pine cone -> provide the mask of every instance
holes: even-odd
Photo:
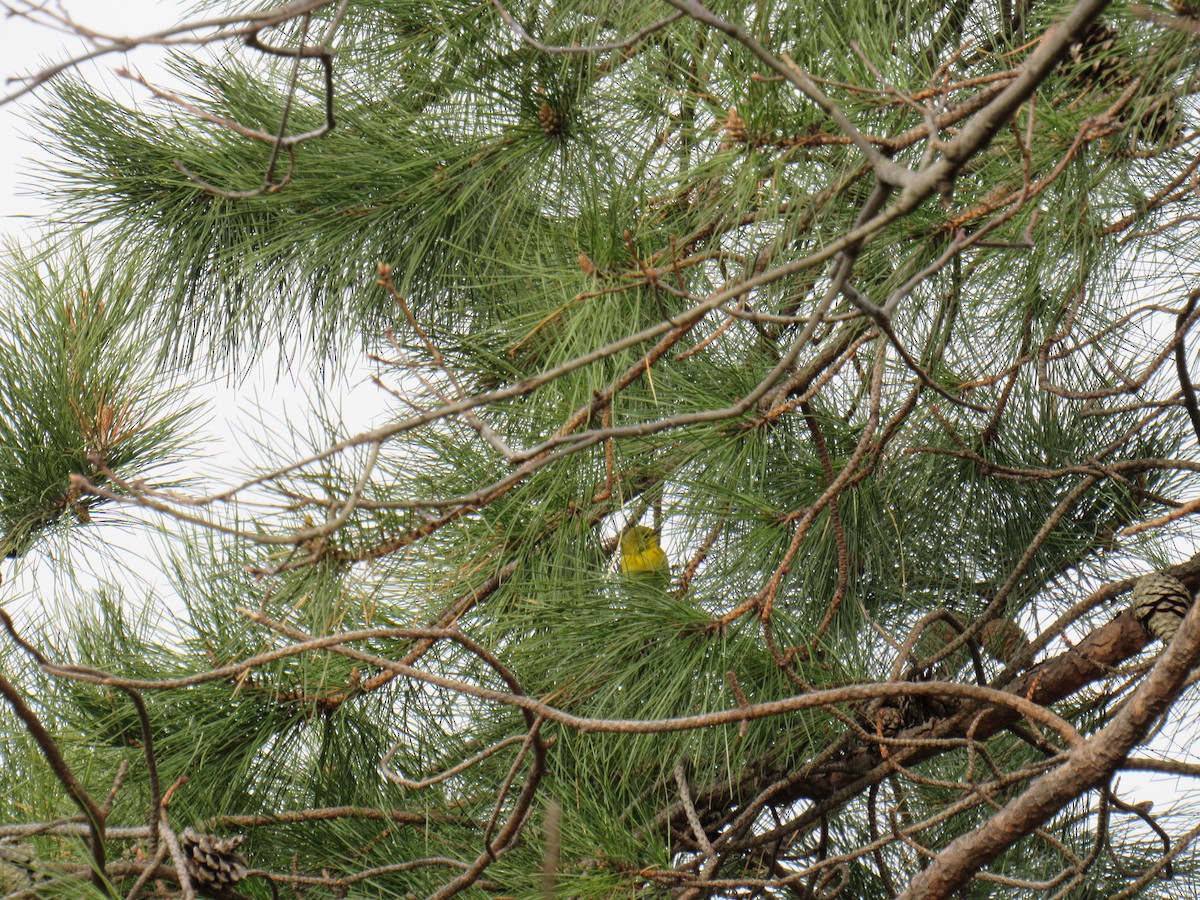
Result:
[[[981,630],[979,637],[984,649],[996,660],[1003,663],[1011,663],[1016,657],[1030,646],[1030,640],[1022,628],[1012,620],[1005,617],[988,621]]]
[[[893,737],[905,728],[905,714],[900,708],[893,706],[881,706],[875,713],[875,723],[879,734],[885,737]]]
[[[1134,616],[1144,629],[1165,644],[1173,639],[1192,602],[1192,596],[1188,589],[1178,578],[1159,572],[1140,577],[1134,587],[1131,604]]]
[[[236,850],[246,839],[246,835],[238,835],[228,838],[220,838],[213,835],[197,833],[193,828],[187,828],[181,836],[181,844],[190,875],[198,886],[218,894],[229,891],[247,876],[246,860]]]
[[[729,107],[727,118],[723,126],[725,137],[722,148],[727,149],[738,145],[745,144],[749,141],[749,136],[746,122],[740,115],[736,107]]]
[[[1069,47],[1069,61],[1064,61],[1064,66],[1073,84],[1085,92],[1094,87],[1105,89],[1122,80],[1128,73],[1128,60],[1113,51],[1120,34],[1109,25],[1101,22],[1092,22],[1079,41]]]

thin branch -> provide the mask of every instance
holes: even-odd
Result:
[[[1200,297],[1200,289],[1190,293],[1184,309],[1180,311],[1176,321],[1175,352],[1177,375],[1183,397],[1183,401],[1193,428],[1198,444],[1200,444],[1200,406],[1197,402],[1196,392],[1189,375],[1185,341],[1187,330],[1192,323],[1191,316]]]
[[[46,729],[15,688],[7,679],[0,675],[0,694],[10,705],[36,743],[70,798],[85,816],[88,829],[89,845],[94,865],[92,879],[97,888],[103,889],[105,881],[106,854],[105,847],[105,815],[64,759],[53,737]],[[9,620],[6,611],[0,610],[0,617],[8,626]]]
[[[203,45],[246,36],[267,27],[271,27],[313,12],[330,4],[334,0],[291,0],[267,10],[200,19],[179,24],[163,30],[130,37],[117,37],[88,29],[71,20],[59,18],[67,32],[83,38],[93,44],[92,48],[27,76],[10,78],[8,82],[21,81],[23,86],[0,97],[1,106],[29,93],[50,80],[87,62],[112,53],[126,53],[140,46]],[[51,15],[44,7],[29,0],[16,0],[22,3],[23,10],[6,1],[0,7],[12,14],[32,19],[31,13]],[[196,32],[212,30],[211,34],[191,36]]]

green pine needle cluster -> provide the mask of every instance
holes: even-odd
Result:
[[[125,482],[173,468],[177,473],[187,447],[190,410],[183,393],[186,382],[173,382],[170,367],[161,365],[156,351],[164,336],[146,317],[146,286],[140,282],[136,261],[91,268],[78,250],[73,260],[64,255],[41,261],[16,254],[6,263],[0,283],[0,503],[0,546],[8,556],[24,555],[47,530],[59,522],[89,523],[104,503],[102,498],[85,493],[74,479],[81,478],[110,490],[123,492],[115,478]]]

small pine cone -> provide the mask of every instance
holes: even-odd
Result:
[[[1105,87],[1121,78],[1123,69],[1127,67],[1125,59],[1112,52],[1119,36],[1118,32],[1106,23],[1092,22],[1080,40],[1069,47],[1070,63],[1066,64],[1075,85],[1086,91],[1094,87]]]
[[[1134,587],[1131,604],[1134,616],[1147,632],[1166,644],[1174,637],[1192,602],[1192,595],[1184,584],[1173,576],[1163,573],[1152,573],[1138,579]]]
[[[552,137],[558,135],[562,132],[562,125],[560,117],[558,113],[546,100],[542,100],[537,117],[539,125],[545,134]]]
[[[960,632],[945,620],[937,620],[930,624],[920,636],[913,650],[912,659],[924,661],[942,653],[948,645],[959,637]],[[921,678],[950,679],[969,659],[969,648],[962,646],[948,657],[944,657],[936,664],[924,670]]]
[[[181,836],[181,844],[191,877],[203,888],[218,893],[229,891],[247,876],[246,860],[236,850],[246,839],[245,835],[239,835],[229,838],[219,838],[213,835],[197,833],[194,829],[187,828]]]
[[[722,146],[728,148],[748,142],[749,136],[745,120],[740,115],[735,107],[730,107],[723,128],[725,135],[725,139]]]
[[[1140,144],[1156,145],[1183,140],[1184,131],[1179,127],[1180,111],[1174,101],[1166,100],[1152,105],[1144,111],[1131,109],[1131,118],[1135,119],[1137,139]]]
[[[1021,627],[1011,619],[1000,618],[988,621],[980,631],[980,641],[985,650],[996,660],[1003,663],[1010,663],[1030,646],[1029,638]]]
[[[929,651],[939,651],[959,637],[960,631],[944,620],[938,620],[927,630]]]
[[[898,707],[884,706],[878,709],[875,714],[875,723],[878,729],[878,733],[885,737],[892,737],[902,731],[905,724],[903,712]]]

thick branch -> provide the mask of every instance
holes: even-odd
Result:
[[[906,900],[940,900],[964,885],[975,872],[995,859],[1077,797],[1108,780],[1128,755],[1146,736],[1153,724],[1176,699],[1200,650],[1200,605],[1193,604],[1177,635],[1126,705],[1117,713],[1110,724],[1080,746],[1071,749],[1063,766],[1036,779],[1030,787],[977,829],[957,839],[937,855],[930,866],[913,879],[901,897]]]

